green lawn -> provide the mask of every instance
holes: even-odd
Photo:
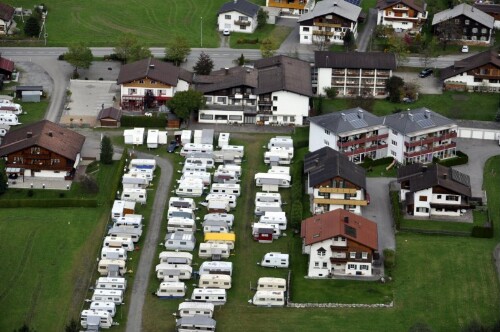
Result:
[[[401,230],[417,230],[440,231],[463,232],[468,236],[474,226],[483,226],[487,219],[487,215],[486,211],[475,210],[473,213],[473,218],[474,218],[472,223],[460,222],[441,221],[431,220],[425,220],[403,219],[401,223]]]
[[[267,24],[262,28],[258,28],[253,34],[241,33],[232,32],[230,38],[230,47],[237,49],[259,49],[261,45],[262,40],[267,38],[271,38],[275,44],[275,48],[279,48],[281,44],[286,38],[288,36],[292,29],[288,27]]]
[[[24,113],[18,116],[19,120],[23,125],[32,123],[43,119],[47,110],[50,102],[46,99],[38,103],[19,103],[22,105]]]

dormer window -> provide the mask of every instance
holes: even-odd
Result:
[[[326,250],[322,247],[317,250],[317,255],[320,257],[324,257],[326,253]]]

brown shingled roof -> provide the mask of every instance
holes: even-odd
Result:
[[[181,68],[177,67],[170,63],[153,58],[149,58],[130,63],[122,66],[117,81],[118,84],[128,83],[137,80],[147,78],[166,84],[173,86],[177,86],[179,78],[188,82],[192,82],[192,73]]]
[[[34,146],[38,146],[54,152],[67,158],[74,161],[81,150],[85,141],[85,136],[68,129],[62,127],[54,123],[47,120],[44,120],[10,131],[6,134],[0,146],[0,156],[4,156],[23,149]],[[27,135],[31,131],[31,138]]]
[[[4,3],[0,3],[0,19],[1,19],[7,22],[8,21],[12,20],[15,11],[14,7]]]
[[[337,236],[341,236],[365,246],[374,250],[378,250],[378,232],[376,223],[368,219],[343,209],[337,209],[326,213],[313,216],[302,221],[301,228],[301,236],[304,240],[305,245],[309,245],[329,239]]]
[[[122,111],[113,107],[109,107],[109,108],[102,109],[99,113],[97,117],[98,121],[99,120],[107,118],[110,118],[115,120],[120,121],[122,115]]]
[[[440,75],[441,81],[451,77],[458,75],[462,73],[484,65],[490,63],[500,69],[500,58],[498,50],[488,50],[483,52],[479,53],[458,61],[455,61],[453,65],[445,68],[441,70]]]
[[[386,8],[394,5],[400,3],[405,5],[420,12],[425,12],[426,8],[426,2],[422,0],[378,0],[377,3],[376,8],[380,9],[384,9]]]

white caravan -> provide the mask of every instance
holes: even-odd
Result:
[[[115,200],[112,208],[111,215],[112,221],[116,222],[118,219],[127,215],[132,214],[134,213],[136,204],[135,202],[119,200]]]
[[[194,219],[190,219],[175,217],[173,218],[169,218],[167,222],[167,231],[168,233],[179,232],[194,233],[196,230],[196,225]]]
[[[237,197],[241,196],[241,188],[239,184],[221,183],[213,183],[210,189],[210,193],[213,194],[224,194],[233,195]]]
[[[93,329],[95,332],[101,328],[106,329],[112,327],[113,323],[113,320],[109,312],[103,311],[87,310],[83,310],[81,313],[80,322],[81,326],[86,329]]]
[[[126,260],[127,258],[127,252],[125,249],[121,248],[115,248],[103,247],[101,251],[101,259],[113,259]]]
[[[127,287],[127,280],[123,277],[99,277],[96,282],[95,287],[97,289],[101,289],[120,290],[125,291]]]
[[[286,213],[284,212],[266,212],[260,217],[259,222],[265,224],[276,224],[279,226],[280,230],[286,230],[287,226],[287,222]]]
[[[194,302],[181,302],[178,307],[178,317],[189,317],[198,316],[213,317],[215,307],[212,303]]]
[[[230,133],[219,133],[218,141],[218,145],[216,145],[220,148],[225,147],[223,146],[229,145]]]
[[[234,216],[233,214],[221,213],[209,213],[204,216],[204,221],[213,220],[219,221],[220,220],[224,221],[228,224],[229,228],[232,228],[234,221]]]
[[[4,99],[0,99],[0,107],[10,107],[14,108],[17,112],[16,114],[22,114],[23,110],[21,105],[13,102],[10,100]]]
[[[290,161],[292,158],[293,160],[294,152],[294,148],[292,147],[287,148],[285,147],[274,147],[270,148],[268,152],[274,153],[272,152],[280,153],[284,151],[288,153]]]
[[[268,173],[257,173],[254,178],[256,182],[256,186],[275,186],[279,188],[289,188],[291,184],[291,176],[289,175],[284,174]]]
[[[178,232],[172,233],[167,233],[165,240],[165,248],[168,250],[193,251],[196,244],[196,239],[193,233]]]
[[[277,291],[286,291],[286,279],[282,278],[266,277],[262,277],[258,279],[257,286],[257,290],[260,291],[264,290]]]
[[[124,189],[121,195],[121,200],[127,201],[131,201],[136,202],[141,204],[145,204],[147,200],[147,194],[146,189],[134,188],[124,188]]]
[[[135,128],[131,129],[128,129],[124,130],[123,137],[124,135],[124,143],[127,144],[138,145],[142,145],[144,142],[144,134],[145,128]]]
[[[154,176],[154,171],[153,169],[137,168],[132,168],[134,169],[130,169],[127,174],[134,175],[140,175],[145,177],[150,181],[152,181]]]
[[[280,203],[270,202],[256,202],[255,205],[255,209],[254,211],[255,215],[259,216],[263,215],[267,212],[282,212],[282,207]]]
[[[188,265],[184,264],[170,264],[162,263],[157,265],[156,266],[155,270],[158,279],[163,280],[165,276],[169,275],[170,271],[174,270],[180,272],[178,276],[179,280],[186,280],[191,278],[192,274],[192,267]]]
[[[159,254],[159,257],[160,263],[173,264],[183,264],[190,265],[192,264],[193,256],[191,253],[185,252],[168,251],[164,251]]]
[[[241,167],[240,165],[232,164],[226,164],[222,165],[219,165],[217,169],[217,170],[221,171],[220,170],[234,171],[236,175],[238,178],[241,177],[242,172]]]
[[[123,301],[123,291],[121,290],[95,289],[91,299],[92,301],[107,302],[112,302],[118,305],[121,305]]]
[[[278,193],[256,192],[255,204],[256,204],[260,202],[272,202],[282,204],[281,195]]]
[[[153,129],[149,129],[147,135],[147,147],[151,149],[152,148],[158,148],[159,136],[159,130]]]
[[[211,318],[203,316],[194,316],[192,317],[187,317],[181,318],[176,320],[176,332],[188,332],[209,331],[216,331],[216,321]]]
[[[231,276],[222,274],[205,274],[200,276],[198,286],[200,288],[211,288],[226,289],[230,289],[231,287]]]
[[[215,163],[213,159],[209,158],[189,157],[185,160],[186,165],[187,164],[193,164],[201,166],[206,168],[207,169],[211,169],[215,167]]]
[[[116,222],[115,220],[114,226],[120,227],[124,226],[126,227],[130,227],[142,229],[143,223],[142,225],[143,217],[144,216],[137,214],[128,214],[123,217],[117,218]]]
[[[204,165],[197,164],[191,163],[184,163],[184,164],[183,168],[181,172],[184,174],[184,173],[193,172],[205,172],[207,171],[207,167]]]
[[[138,242],[139,241],[141,236],[142,236],[142,228],[137,228],[125,226],[112,226],[108,231],[108,236],[115,237],[130,237],[134,243]]]
[[[271,138],[268,144],[267,148],[270,149],[274,147],[293,148],[293,141],[292,137],[288,136],[278,136],[274,138]]]
[[[150,169],[154,171],[156,168],[157,163],[155,159],[132,159],[129,164],[129,168],[132,169]]]
[[[148,187],[150,183],[150,179],[144,174],[124,174],[122,178],[122,185],[123,189],[133,189],[135,188],[140,189],[144,189]]]
[[[230,230],[230,228],[226,221],[222,220],[204,220],[202,224],[204,234],[205,233],[228,233]]]
[[[206,197],[206,201],[215,200],[227,200],[228,203],[231,208],[235,208],[237,203],[237,198],[235,195],[223,194],[208,194]]]
[[[289,266],[289,254],[287,254],[276,252],[270,252],[265,254],[261,262],[261,266],[265,267],[278,268],[288,268]]]
[[[205,201],[201,203],[201,204],[206,206],[208,211],[209,212],[213,213],[218,212],[229,212],[231,209],[231,207],[228,199],[210,199],[212,200]]]
[[[111,266],[114,266],[118,268],[118,271],[119,275],[123,276],[126,272],[126,262],[123,260],[105,259],[101,259],[98,263],[98,272],[99,272],[101,276],[107,276],[110,271],[111,270],[112,270]]]
[[[211,258],[216,259],[225,259],[229,258],[230,254],[230,249],[228,244],[214,243],[200,243],[199,250],[198,254],[200,258],[205,259]]]
[[[184,145],[191,143],[192,135],[192,131],[190,130],[183,130],[181,133],[181,144]]]
[[[187,287],[186,286],[184,282],[161,282],[155,294],[161,299],[182,298],[185,296]]]
[[[167,218],[178,218],[191,219],[195,219],[195,215],[193,209],[189,208],[175,207],[169,207],[167,214]]]
[[[232,262],[210,261],[206,261],[201,264],[199,269],[199,273],[200,275],[207,274],[225,274],[231,276],[232,276],[233,265]]]
[[[194,288],[191,298],[192,301],[201,302],[209,302],[215,305],[224,305],[227,300],[227,295],[225,289]]]
[[[201,178],[203,182],[203,184],[207,186],[211,184],[211,174],[208,172],[192,171],[188,171],[184,173],[183,173],[179,181],[179,182],[187,178]]]
[[[182,156],[186,156],[191,153],[213,153],[213,145],[211,144],[202,144],[186,143],[188,144],[184,144],[180,152],[181,157]]]
[[[213,178],[214,183],[236,183],[240,182],[239,178],[240,177],[236,175],[236,172],[230,170],[224,169],[219,169],[215,171]]]
[[[284,306],[285,304],[285,292],[283,291],[267,291],[263,290],[261,291],[257,291],[253,298],[252,303],[257,306]]]
[[[265,229],[272,230],[273,239],[278,239],[281,235],[281,231],[278,226],[279,225],[275,224],[274,224],[252,223],[252,233],[255,237]]]
[[[286,166],[272,166],[268,171],[267,173],[270,174],[281,174],[290,175],[290,167]]]
[[[169,208],[185,208],[193,210],[196,209],[195,201],[191,198],[181,197],[171,197],[169,200]]]
[[[10,126],[22,124],[18,121],[18,118],[16,114],[4,113],[0,113],[0,124],[4,124]]]
[[[108,302],[94,301],[96,302],[91,302],[90,306],[90,310],[97,311],[104,311],[108,312],[111,316],[112,317],[114,317],[116,312],[116,304],[112,302]]]
[[[264,162],[265,164],[276,165],[290,165],[292,159],[288,151],[279,149],[281,150],[278,150],[268,151],[264,153]]]
[[[108,236],[104,238],[103,245],[104,247],[115,248],[123,248],[127,251],[133,251],[134,249],[134,245],[133,240],[129,237],[116,237]]]
[[[176,193],[178,196],[187,197],[198,197],[202,196],[204,189],[204,187],[203,180],[199,178],[187,178],[180,182],[178,188],[176,189]]]

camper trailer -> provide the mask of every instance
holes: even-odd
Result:
[[[211,169],[215,167],[215,163],[213,159],[209,158],[191,157],[187,157],[185,161],[186,164],[193,164],[201,166],[203,166],[207,169]]]
[[[223,146],[229,145],[230,133],[219,133],[218,140],[218,144],[216,145],[220,148],[225,147]]]
[[[220,194],[235,195],[233,196],[239,197],[241,193],[241,189],[239,184],[213,183],[210,189],[210,193],[213,194]]]
[[[150,181],[145,174],[124,174],[122,178],[122,186],[124,190],[127,189],[144,189],[148,187],[150,183]]]
[[[163,280],[165,276],[169,275],[170,271],[174,270],[180,272],[178,276],[179,280],[186,280],[191,278],[192,274],[192,267],[188,265],[184,264],[170,264],[162,263],[157,265],[156,266],[155,270],[158,279]]]
[[[13,102],[11,100],[5,99],[0,99],[0,107],[10,107],[15,109],[18,113],[15,114],[22,114],[23,110],[21,105]]]
[[[235,233],[220,233],[208,232],[204,234],[204,241],[207,243],[221,244],[225,244],[229,246],[229,249],[233,250],[234,248],[236,237]]]
[[[222,274],[205,274],[200,276],[198,286],[200,288],[211,288],[226,289],[230,289],[231,287],[231,276],[226,275]]]
[[[91,302],[90,306],[90,310],[97,311],[104,311],[108,312],[111,316],[112,317],[114,317],[116,313],[116,304],[112,302],[108,302],[94,301],[96,302]]]
[[[264,191],[273,191],[275,192],[279,190],[279,188],[289,188],[291,184],[291,176],[283,174],[267,173],[256,173],[255,176],[256,186],[262,187]]]
[[[209,213],[220,213],[229,212],[231,209],[230,203],[228,199],[213,199],[199,203],[205,206],[206,206]]]
[[[280,149],[278,150],[268,151],[264,153],[264,163],[272,166],[279,165],[290,165],[291,163],[292,158],[289,153],[289,151]]]
[[[201,178],[203,182],[203,184],[207,186],[211,184],[211,175],[209,172],[193,171],[188,171],[184,173],[180,179],[180,181],[181,181],[187,178]]]
[[[233,268],[232,266],[232,262],[210,261],[204,261],[200,266],[199,273],[200,275],[207,274],[225,274],[231,276],[232,276],[232,272]]]
[[[259,223],[268,224],[276,224],[279,226],[280,230],[286,230],[287,226],[287,222],[286,213],[284,212],[266,212],[261,216],[259,220]]]
[[[185,252],[168,251],[164,251],[159,254],[159,257],[160,263],[173,264],[183,264],[190,265],[192,264],[193,256],[191,253]]]
[[[272,231],[273,239],[277,239],[281,236],[281,232],[278,225],[274,224],[273,224],[254,223],[253,225],[252,223],[252,234],[254,235],[254,239],[261,232],[266,229],[271,229]]]
[[[130,129],[124,130],[123,136],[124,134],[124,143],[127,144],[138,145],[142,145],[144,142],[144,134],[145,128],[132,128],[134,129]]]
[[[165,248],[168,250],[191,251],[195,250],[194,249],[196,244],[196,240],[194,234],[190,233],[180,232],[176,232],[172,233],[168,233],[165,238]]]
[[[265,267],[280,268],[288,268],[289,264],[289,254],[285,254],[277,252],[270,252],[265,254],[261,262],[261,266]]]
[[[284,306],[285,304],[285,292],[283,291],[272,291],[260,290],[262,291],[257,291],[253,298],[252,303],[257,306]]]
[[[190,130],[182,130],[180,140],[181,144],[184,145],[191,143],[192,137],[192,131]]]
[[[188,154],[193,153],[213,153],[213,145],[211,144],[202,144],[186,143],[188,144],[184,144],[180,152],[180,155],[186,157]]]
[[[167,218],[178,218],[191,219],[195,219],[195,215],[192,208],[187,208],[169,207],[167,214]]]
[[[234,216],[233,214],[221,213],[209,213],[204,216],[204,221],[213,220],[220,220],[224,221],[228,224],[229,228],[232,228],[234,221]]]
[[[203,316],[194,316],[192,317],[187,317],[181,318],[176,320],[176,332],[188,332],[209,331],[216,331],[216,321],[211,318]]]
[[[117,305],[121,305],[123,301],[123,291],[121,290],[95,289],[91,299],[92,301],[107,302],[112,302],[116,304]]]
[[[113,226],[121,227],[121,226],[137,228],[142,229],[143,224],[142,223],[143,218],[142,215],[134,214],[128,214],[123,217],[118,218],[115,222]]]
[[[101,276],[107,276],[112,269],[111,266],[116,266],[119,275],[122,276],[126,273],[126,263],[124,260],[102,259],[98,262],[98,272],[99,272]]]
[[[294,148],[292,147],[286,148],[288,147],[271,147],[268,152],[273,153],[280,153],[284,151],[287,152],[290,160],[293,159],[294,155]]]
[[[125,226],[112,226],[108,231],[108,236],[117,237],[125,237],[123,236],[131,237],[134,243],[135,243],[139,241],[142,234],[142,228],[137,228]]]
[[[260,291],[266,290],[273,291],[286,291],[286,279],[282,278],[266,277],[262,277],[258,279],[257,286],[257,290]]]
[[[178,187],[176,190],[176,194],[179,196],[186,197],[198,197],[202,196],[204,188],[203,182],[202,179],[198,178],[188,178],[180,182]]]
[[[11,126],[22,124],[18,121],[18,118],[16,114],[12,114],[0,113],[0,124],[3,124]]]
[[[267,147],[270,151],[273,147],[286,148],[293,148],[293,141],[292,137],[288,136],[278,136],[274,138],[271,138],[269,142]]]
[[[143,176],[151,182],[153,180],[154,174],[154,170],[150,169],[146,169],[134,168],[128,171],[127,174],[134,175],[139,175]]]
[[[99,277],[96,282],[95,287],[97,289],[101,289],[120,290],[125,291],[127,287],[127,281],[125,278],[121,277]]]
[[[198,316],[213,317],[214,309],[215,309],[213,303],[193,302],[181,302],[178,307],[178,317],[189,317]]]
[[[191,300],[197,302],[209,302],[215,305],[221,305],[225,304],[227,299],[226,290],[224,289],[197,288],[196,288],[192,292]]]
[[[154,171],[156,168],[156,164],[157,164],[155,159],[132,159],[129,164],[129,169],[150,169]]]
[[[258,192],[256,193],[255,204],[257,204],[260,202],[269,202],[282,204],[281,197],[282,196],[278,193],[270,193],[262,192]]]
[[[290,175],[290,167],[286,166],[272,166],[268,171],[267,173],[270,174],[281,174]]]
[[[267,212],[282,212],[282,210],[281,203],[273,202],[256,202],[255,205],[255,209],[254,211],[255,215],[260,216],[264,215]]]
[[[114,248],[123,248],[127,251],[133,251],[134,249],[134,245],[133,240],[129,237],[120,237],[106,236],[103,242],[103,246],[105,247]]]
[[[200,258],[205,259],[210,259],[208,258],[215,260],[225,259],[229,258],[230,254],[230,250],[228,245],[226,244],[210,243],[200,243],[199,249],[199,253],[198,254]]]
[[[147,135],[147,146],[149,149],[153,149],[158,148],[159,136],[159,130],[153,129],[149,129]]]
[[[120,200],[115,200],[112,207],[111,216],[113,222],[115,222],[120,218],[125,216],[129,214],[134,214],[135,208],[135,202],[126,201]]]
[[[195,130],[194,133],[193,143],[196,144],[213,144],[214,133],[214,129],[205,129],[201,130]]]
[[[230,229],[226,221],[220,220],[207,220],[202,223],[204,233],[228,233]]]
[[[214,151],[213,155],[214,157],[214,161],[217,163],[225,163],[223,164],[229,163],[238,164],[238,165],[242,163],[243,151],[244,150],[239,151],[235,149],[225,149],[223,148],[222,150]]]
[[[172,217],[174,218],[169,218],[167,222],[167,231],[168,233],[179,232],[194,233],[196,230],[196,225],[194,220],[192,219],[181,218],[177,217]]]
[[[240,165],[232,164],[225,164],[223,165],[219,165],[217,169],[219,171],[223,171],[221,170],[228,171],[233,171],[238,178],[241,177],[242,171],[241,172],[241,167]]]
[[[136,202],[141,204],[145,204],[147,200],[147,194],[146,189],[141,189],[135,188],[129,189],[131,188],[128,188],[124,189],[121,195],[121,200],[127,201],[131,201]]]
[[[83,310],[81,313],[80,322],[81,326],[86,329],[91,330],[97,331],[101,328],[106,329],[112,327],[113,323],[113,320],[109,312],[103,311],[87,310]]]
[[[184,282],[161,282],[155,294],[161,299],[182,298],[185,296],[187,287],[186,286]]]
[[[182,171],[183,175],[184,173],[193,172],[206,172],[207,170],[207,169],[206,165],[197,164],[191,163],[184,163],[184,165]]]
[[[127,251],[124,250],[126,249],[120,248],[115,248],[103,247],[101,251],[101,259],[123,260],[127,260]]]
[[[236,172],[224,169],[219,169],[215,171],[213,179],[214,183],[236,183],[240,182],[239,178],[236,174]]]
[[[182,208],[194,210],[196,207],[194,200],[192,198],[180,197],[171,197],[169,200],[169,208]]]
[[[229,207],[232,208],[236,208],[237,201],[237,197],[235,195],[225,194],[208,194],[206,197],[206,201],[207,203],[212,200],[225,200],[229,203]]]

